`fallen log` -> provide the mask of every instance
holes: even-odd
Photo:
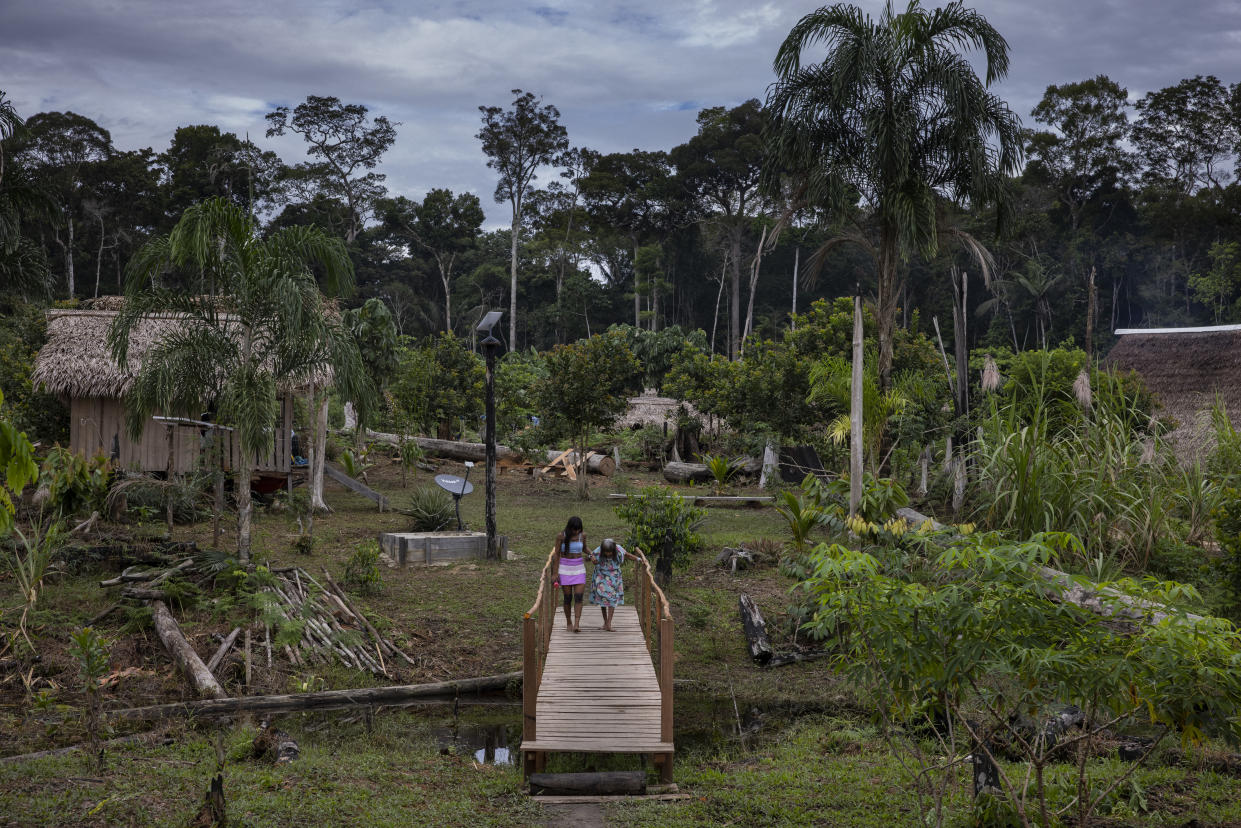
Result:
[[[443,457],[463,461],[482,461],[486,459],[486,445],[482,443],[463,442],[422,437],[410,437],[404,438],[400,435],[389,433],[376,432],[368,429],[365,436],[367,440],[384,443],[398,448],[404,440],[412,440],[428,455]],[[508,446],[496,445],[496,460],[516,455]]]
[[[222,661],[234,643],[241,631],[241,628],[235,628],[224,640],[216,652],[207,663],[207,669],[213,673]]]
[[[573,773],[535,773],[530,775],[530,791],[532,795],[643,795],[646,791],[646,774],[642,771],[613,771],[607,772]]]
[[[765,622],[759,610],[749,595],[742,592],[739,597],[739,608],[750,655],[755,662],[761,665],[765,665],[771,661],[774,653],[766,631]]]
[[[706,482],[714,478],[705,464],[690,463],[673,461],[665,465],[663,469],[663,475],[666,480],[672,483]]]
[[[192,684],[199,695],[216,699],[226,699],[227,695],[212,673],[189,644],[163,601],[152,601],[152,618],[156,631],[165,647]]]
[[[598,453],[588,454],[586,465],[588,473],[609,477],[616,472],[616,463],[612,456]],[[564,455],[563,462],[571,465],[576,469],[578,462],[578,456],[576,451],[571,451],[566,456],[562,450],[548,450],[546,453],[547,461],[552,462]]]
[[[713,480],[713,475],[705,464],[672,461],[664,466],[663,475],[666,480],[673,483],[706,482]],[[752,476],[760,473],[763,467],[761,459],[747,456],[739,458],[731,463],[730,467],[735,475]]]
[[[504,690],[512,682],[521,680],[522,673],[517,671],[499,675],[415,685],[404,685],[277,695],[262,695],[233,698],[206,699],[108,711],[101,712],[106,718],[155,719],[186,715],[203,716],[228,716],[243,712],[284,712],[363,705],[396,704],[409,700],[435,697],[450,698],[463,693],[475,693]]]

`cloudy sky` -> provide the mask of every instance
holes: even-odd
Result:
[[[207,122],[250,137],[292,163],[304,158],[298,137],[266,139],[263,115],[279,104],[294,106],[309,94],[337,96],[400,122],[397,142],[382,167],[392,191],[419,198],[431,186],[474,191],[482,197],[492,224],[502,223],[505,211],[490,199],[494,184],[476,140],[480,104],[508,104],[514,87],[532,91],[559,108],[573,144],[605,151],[669,148],[693,135],[696,110],[762,96],[771,79],[771,60],[783,35],[815,2],[742,0],[629,0],[616,4],[537,0],[529,5],[505,0],[475,0],[367,3],[332,0],[0,0],[0,85],[24,116],[47,110],[71,110],[92,118],[111,131],[117,147],[165,149],[176,126]],[[1227,0],[979,0],[974,4],[1011,43],[1012,70],[999,91],[1025,119],[1046,86],[1105,73],[1129,89],[1132,98],[1196,74],[1215,74],[1227,83],[1241,81],[1241,2]],[[859,0],[872,13],[882,8],[880,0]]]

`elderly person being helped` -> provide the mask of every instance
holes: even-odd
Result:
[[[564,611],[568,628],[574,632],[580,632],[580,620],[586,580],[585,554],[585,537],[581,517],[573,516],[568,521],[564,530],[557,536],[556,549],[559,556],[558,581],[562,588],[564,599]]]
[[[624,604],[624,587],[621,566],[627,555],[626,550],[615,543],[613,539],[607,538],[591,553],[591,558],[595,565],[592,578],[590,601],[600,607],[603,617],[602,630],[611,631],[615,607]]]

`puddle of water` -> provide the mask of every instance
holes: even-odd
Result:
[[[520,728],[519,723],[473,724],[462,723],[458,721],[453,726],[436,728],[433,732],[439,746],[459,754],[472,756],[480,764],[508,765],[515,764],[518,751],[519,738],[515,734],[510,742],[510,728]]]

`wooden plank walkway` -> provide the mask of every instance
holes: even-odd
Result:
[[[603,631],[601,615],[593,605],[584,608],[580,633],[568,629],[561,613],[561,591],[556,581],[559,557],[553,548],[542,570],[534,605],[523,615],[523,773],[527,775],[542,770],[550,753],[617,753],[650,755],[664,783],[672,783],[674,683],[674,625],[668,600],[654,579],[650,564],[640,549],[634,549],[634,575],[629,594],[631,604],[615,608],[612,631]]]
[[[615,610],[612,633],[603,630],[600,614],[589,604],[584,609],[580,634],[569,631],[561,616],[553,629],[537,700],[537,739],[522,745],[523,750],[616,753],[672,753],[673,744],[661,740],[661,691],[634,607],[622,606]]]

